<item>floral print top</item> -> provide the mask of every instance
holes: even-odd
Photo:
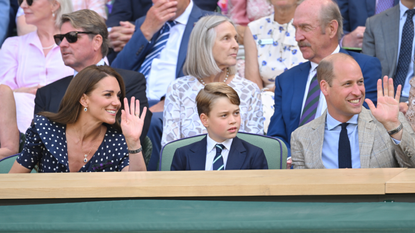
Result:
[[[305,61],[295,39],[295,29],[292,24],[293,20],[285,24],[280,24],[274,21],[274,14],[261,18],[248,24],[257,45],[259,71],[264,83],[264,86],[269,88],[275,86],[275,77],[288,69]]]

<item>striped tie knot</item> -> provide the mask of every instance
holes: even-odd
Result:
[[[213,161],[213,170],[224,170],[224,163],[223,158],[221,153],[222,153],[223,148],[225,148],[223,144],[217,144],[215,145],[216,149],[216,154]]]
[[[167,43],[170,33],[170,29],[178,23],[175,21],[167,21],[160,30],[160,34],[159,35],[154,43],[154,45],[149,52],[145,58],[145,59],[140,68],[139,72],[143,74],[147,80],[150,73],[152,61],[160,56],[161,51],[164,49]]]

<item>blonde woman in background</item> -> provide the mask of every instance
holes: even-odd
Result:
[[[37,30],[23,36],[11,37],[5,40],[0,51],[0,84],[4,84],[10,87],[13,91],[16,104],[17,123],[20,132],[26,132],[33,118],[35,93],[39,87],[46,85],[59,79],[73,74],[74,70],[64,65],[60,49],[55,43],[53,35],[60,33],[59,26],[57,20],[64,14],[72,12],[72,4],[70,0],[19,0],[19,4],[25,12],[27,23],[37,26]]]
[[[107,19],[106,4],[106,0],[67,0],[72,2],[73,10],[74,11],[76,11],[84,9],[88,9],[92,10],[96,12],[102,17],[106,20]],[[36,30],[36,26],[29,24],[26,23],[25,16],[23,9],[20,6],[19,8],[16,15],[17,32],[19,36],[24,35],[33,31]]]

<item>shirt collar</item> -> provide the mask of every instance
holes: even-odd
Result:
[[[217,142],[210,138],[210,137],[207,133],[207,148],[209,148],[207,152],[208,153],[213,149],[214,149],[216,144],[222,144],[226,147],[225,148],[229,150],[233,141],[233,138],[225,140],[226,141],[221,142]]]
[[[103,57],[96,65],[97,66],[105,66],[105,64],[106,66],[105,61]],[[74,78],[78,73],[80,73],[75,70],[74,71]]]
[[[311,70],[314,71],[318,65],[319,64],[310,61],[311,65]],[[340,52],[340,48],[339,44],[336,48],[331,54],[335,54]]]
[[[340,124],[342,124],[342,122],[340,122],[335,119],[330,115],[328,111],[327,112],[326,122],[327,128],[328,130],[332,130]],[[358,123],[358,118],[359,114],[355,114],[352,118],[347,121],[347,123],[355,125],[359,124]]]
[[[180,16],[175,19],[176,22],[181,24],[186,25],[188,21],[190,15],[193,7],[193,2],[194,1],[190,0],[190,2],[186,9]]]
[[[37,47],[38,49],[43,51],[43,47],[40,40],[39,36],[37,34],[37,30],[34,31],[29,33],[28,32],[27,36],[29,43]],[[60,49],[54,41],[53,48],[52,46],[51,51],[57,48]]]
[[[400,19],[402,19],[406,12],[409,8],[408,8],[401,3],[401,1],[399,1],[400,11]]]

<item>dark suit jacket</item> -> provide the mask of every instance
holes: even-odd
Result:
[[[339,6],[343,19],[343,29],[345,34],[349,33],[359,26],[365,26],[366,19],[374,15],[376,10],[376,0],[336,0]],[[394,5],[398,4],[400,0],[394,0]]]
[[[61,101],[73,76],[69,76],[62,79],[56,81],[39,89],[36,94],[35,101],[35,110],[34,114],[44,111],[54,112],[58,112]],[[125,84],[126,92],[126,97],[130,100],[133,95],[134,97],[140,101],[141,113],[145,106],[148,109],[148,101],[146,95],[146,81],[143,75],[140,73],[132,71],[120,69],[115,69],[123,78]],[[142,134],[140,138],[141,142],[143,142],[145,137],[146,137],[151,120],[152,113],[148,110],[147,112],[143,128]]]
[[[396,4],[396,6],[367,19],[366,24],[366,29],[364,35],[362,53],[376,57],[380,60],[382,67],[382,76],[386,75],[392,79],[396,75],[397,69],[399,45],[400,10],[400,6]],[[415,72],[415,67],[411,72]]]
[[[155,41],[158,37],[160,33],[160,31],[155,34],[152,38],[151,43],[149,43],[142,33],[140,28],[146,17],[142,17],[136,21],[135,26],[135,32],[130,40],[121,51],[116,58],[111,64],[112,67],[138,71],[145,59],[146,55],[150,52],[152,47],[156,44]],[[195,24],[201,17],[209,14],[213,14],[212,12],[204,11],[195,5],[194,5],[189,17],[181,42],[178,57],[176,71],[176,78],[184,76],[183,71],[183,66],[187,53],[188,44],[191,32]]]
[[[152,0],[115,0],[112,7],[112,11],[109,15],[106,23],[108,27],[119,26],[119,21],[128,21],[133,22],[141,17],[145,16],[148,11],[152,5]],[[218,0],[194,0],[194,3],[200,8],[207,11],[214,11],[216,8]]]
[[[115,0],[112,7],[112,11],[109,15],[106,23],[108,27],[119,26],[119,21],[128,21],[133,22],[137,19],[145,15],[152,5],[152,0]]]
[[[291,133],[298,128],[300,119],[304,94],[309,73],[311,66],[310,62],[305,62],[286,71],[277,77],[275,81],[275,110],[270,122],[267,135],[279,138],[283,140],[289,150],[290,146]],[[376,58],[362,54],[348,51],[341,49],[340,52],[351,55],[358,63],[362,71],[364,78],[364,83],[366,91],[366,98],[371,99],[376,106],[377,100],[377,81],[381,76],[381,66],[379,60]],[[363,103],[365,107],[368,108],[367,104]]]
[[[237,137],[235,137],[232,142],[226,165],[226,170],[260,169],[268,169],[267,161],[264,153],[262,149],[255,146]],[[204,137],[202,140],[180,148],[176,150],[172,161],[171,170],[205,170],[206,158],[207,137]]]

